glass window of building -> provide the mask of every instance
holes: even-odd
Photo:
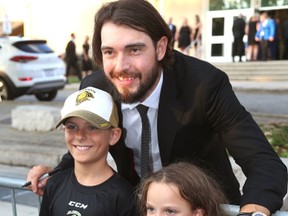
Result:
[[[209,9],[210,11],[217,10],[221,10],[238,9],[245,9],[250,7],[250,0],[210,0],[209,5]]]
[[[288,5],[288,0],[262,0],[261,2],[261,6],[263,7],[272,6],[283,6]]]
[[[224,34],[224,18],[222,17],[218,18],[212,18],[212,36],[223,36]]]
[[[216,57],[224,56],[223,55],[223,44],[217,43],[219,44],[212,44],[211,47],[211,56]]]

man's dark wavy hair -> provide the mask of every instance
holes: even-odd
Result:
[[[118,0],[120,1],[111,2],[104,4],[95,15],[94,26],[94,33],[92,45],[93,47],[93,56],[97,66],[102,67],[103,63],[101,48],[102,41],[101,40],[101,30],[103,25],[108,21],[113,23],[119,25],[127,26],[131,28],[145,33],[150,36],[152,40],[155,47],[158,41],[164,36],[166,36],[168,40],[168,46],[164,58],[159,62],[162,68],[166,68],[170,66],[173,62],[172,51],[173,53],[172,44],[172,35],[170,30],[168,26],[162,17],[154,7],[150,3],[145,0]]]

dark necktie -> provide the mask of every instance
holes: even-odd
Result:
[[[150,171],[149,160],[149,147],[151,139],[150,125],[149,120],[147,114],[149,107],[147,107],[141,104],[140,104],[136,107],[141,117],[142,125],[141,144],[141,178],[145,178]]]

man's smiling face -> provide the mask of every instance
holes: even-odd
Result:
[[[142,101],[151,94],[159,81],[161,68],[158,63],[164,57],[168,40],[164,37],[158,41],[155,47],[151,38],[146,33],[124,26],[117,25],[111,22],[107,22],[102,26],[101,37],[102,41],[101,48],[103,60],[103,68],[107,78],[109,79],[116,88],[119,94],[121,101],[125,103],[133,103],[138,101]]]

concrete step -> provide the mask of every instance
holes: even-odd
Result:
[[[230,80],[235,81],[288,81],[288,61],[286,60],[280,60],[278,61],[268,61],[246,62],[224,63],[214,63],[213,65],[222,70],[229,76]]]
[[[15,166],[31,167],[37,164],[45,164],[49,166],[53,167],[58,164],[62,157],[67,151],[63,133],[60,129],[49,131],[44,132],[36,131],[20,131],[12,128],[10,124],[0,124],[1,128],[0,133],[1,140],[0,145],[0,151],[1,155],[0,160],[0,164]]]
[[[226,72],[229,77],[230,80],[233,81],[254,81],[267,82],[265,81],[274,82],[287,82],[288,80],[288,75],[282,76],[283,75],[278,75],[272,74],[274,75],[264,74],[240,74],[232,74],[228,72],[228,73]]]

